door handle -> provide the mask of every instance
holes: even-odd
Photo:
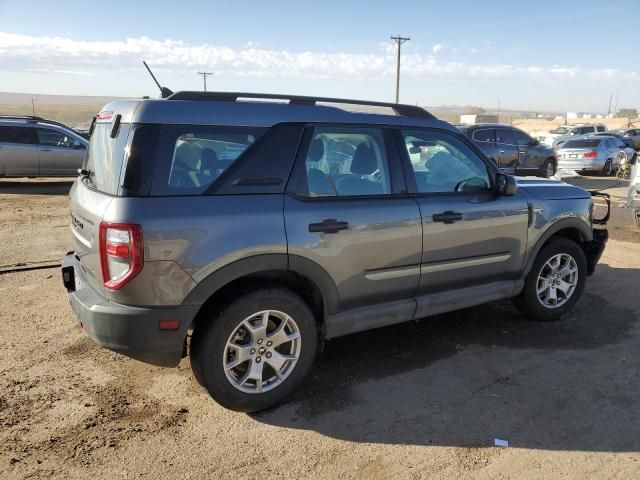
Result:
[[[498,150],[500,151],[498,152],[502,154],[506,152],[503,150]]]
[[[48,152],[52,150],[50,149],[41,149],[43,148],[39,149],[39,151],[44,152]]]
[[[463,216],[461,213],[450,211],[446,211],[439,214],[433,214],[433,222],[442,222],[446,224],[450,224],[455,222],[459,220],[462,220]]]
[[[348,222],[340,221],[333,219],[326,219],[319,223],[312,223],[308,225],[308,230],[312,233],[316,233],[320,232],[330,234],[337,233],[341,230],[345,230],[349,228]]]

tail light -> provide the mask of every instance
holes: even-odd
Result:
[[[101,222],[99,229],[99,244],[102,278],[105,287],[110,290],[118,290],[128,283],[142,270],[144,262],[143,253],[143,238],[141,225],[132,224],[117,224]]]
[[[586,158],[593,158],[597,157],[597,152],[595,150],[591,150],[590,152],[584,154],[583,156]]]

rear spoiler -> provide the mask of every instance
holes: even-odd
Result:
[[[595,190],[591,190],[593,191],[589,191],[592,197],[600,197],[604,198],[607,208],[606,214],[599,218],[593,218],[592,220],[593,224],[600,225],[605,225],[608,221],[610,217],[611,203],[609,194]]]

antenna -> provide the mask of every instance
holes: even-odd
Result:
[[[142,61],[147,70],[158,87],[161,93],[161,98],[166,98],[173,94],[173,93],[170,89],[166,87],[162,87],[151,70],[146,61]]]

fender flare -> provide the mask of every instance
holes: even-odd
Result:
[[[185,298],[182,303],[186,305],[202,305],[215,293],[231,282],[246,276],[263,272],[272,271],[294,272],[308,279],[317,287],[323,299],[325,314],[334,313],[337,309],[339,302],[338,290],[330,275],[318,263],[303,257],[281,253],[255,255],[237,260],[214,271],[196,285]]]
[[[532,248],[528,255],[524,270],[523,278],[527,276],[531,269],[536,258],[543,246],[549,239],[552,236],[562,230],[569,229],[579,230],[578,231],[582,237],[583,241],[591,241],[593,238],[593,233],[590,227],[583,221],[577,218],[566,218],[557,221],[547,228]]]

